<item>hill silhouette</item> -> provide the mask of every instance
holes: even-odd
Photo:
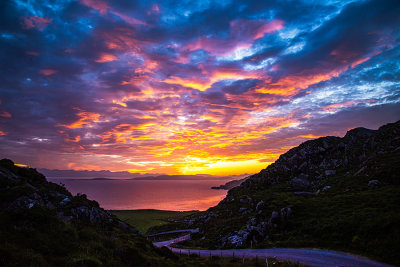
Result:
[[[277,161],[258,173],[250,176],[241,185],[230,190],[225,198],[218,205],[200,213],[194,214],[175,223],[152,229],[152,233],[176,227],[200,228],[200,232],[194,240],[186,242],[185,246],[197,246],[209,248],[236,248],[257,247],[261,248],[280,247],[317,247],[352,252],[390,263],[400,264],[398,257],[400,234],[400,121],[381,126],[378,130],[359,128],[348,131],[344,138],[329,136],[307,141],[281,155]]]

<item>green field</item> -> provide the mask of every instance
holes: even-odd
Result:
[[[118,218],[136,228],[141,232],[144,233],[152,226],[159,226],[173,221],[184,217],[185,216],[195,213],[197,211],[170,211],[147,209],[141,210],[112,210],[111,212],[117,216]]]

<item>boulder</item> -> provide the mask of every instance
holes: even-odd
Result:
[[[328,185],[322,188],[323,193],[324,192],[330,189],[332,187]]]
[[[70,202],[72,200],[68,197],[65,197],[61,202],[60,200],[60,205],[63,206]]]
[[[250,233],[246,230],[241,230],[237,232],[237,234],[227,237],[226,240],[227,243],[232,246],[238,247],[243,245],[249,234]]]
[[[279,218],[279,213],[277,211],[273,211],[271,215],[271,220],[277,220],[275,219]]]
[[[326,176],[335,175],[336,174],[336,170],[325,170],[325,174]]]
[[[368,183],[368,187],[377,187],[381,184],[379,180],[377,180],[373,179],[375,180],[370,180]]]
[[[310,183],[306,177],[302,176],[298,177],[297,177],[291,180],[291,182],[290,182],[293,189],[297,191],[308,189],[310,185]]]
[[[101,209],[94,207],[81,206],[79,207],[70,209],[73,216],[74,217],[78,219],[88,220],[93,223],[100,223],[109,222],[113,221],[113,218],[111,214]]]
[[[262,200],[258,202],[256,206],[256,210],[259,211],[261,211],[264,207],[264,203]]]
[[[283,208],[280,210],[280,214],[281,220],[282,222],[286,221],[292,214],[292,209],[289,207],[285,207],[287,208]]]

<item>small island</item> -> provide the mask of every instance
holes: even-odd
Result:
[[[215,186],[211,187],[211,189],[220,190],[229,190],[235,187],[240,186],[240,184],[247,180],[250,177],[246,177],[238,180],[233,180],[228,182],[224,184],[219,186]]]

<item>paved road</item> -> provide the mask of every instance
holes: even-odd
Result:
[[[158,242],[152,244],[158,247],[166,246],[171,249],[173,249],[169,246],[175,243],[181,242],[187,240],[189,240],[191,238],[190,234],[189,234],[170,240]],[[188,254],[190,253],[185,253]],[[184,253],[183,251],[182,253]]]
[[[177,233],[188,232],[194,233],[198,233],[199,231],[199,229],[197,228],[195,229],[187,229],[179,230],[175,230],[164,232],[162,232],[154,234],[148,235],[148,237],[151,237],[161,235]]]
[[[377,267],[379,266],[384,267],[391,266],[363,258],[358,256],[336,251],[311,249],[274,248],[272,249],[239,249],[213,250],[183,249],[170,247],[172,244],[190,239],[190,234],[178,238],[166,241],[153,243],[154,245],[159,247],[166,246],[172,250],[173,252],[185,254],[192,254],[194,253],[206,257],[212,256],[231,257],[260,258],[273,257],[280,260],[288,260],[311,266],[350,266],[354,267],[359,266],[359,267],[366,266]]]

